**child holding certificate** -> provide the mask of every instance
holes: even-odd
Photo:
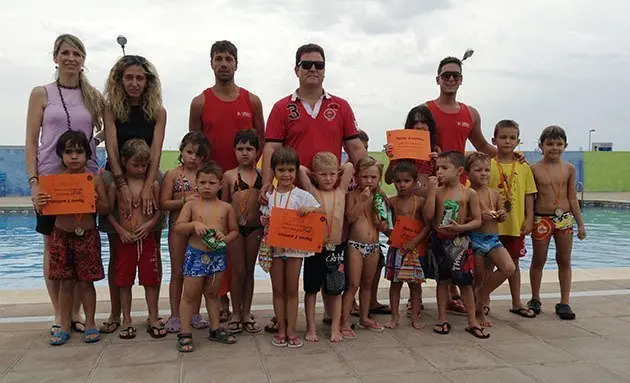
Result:
[[[338,342],[344,339],[340,331],[342,296],[346,286],[346,276],[344,266],[344,247],[341,240],[342,234],[347,190],[354,174],[354,168],[351,162],[347,162],[339,169],[339,161],[333,153],[327,152],[319,152],[313,158],[312,165],[313,173],[317,187],[314,186],[307,174],[307,168],[302,165],[300,173],[300,181],[307,191],[314,195],[325,210],[327,219],[323,250],[312,257],[306,258],[304,262],[304,277],[305,307],[307,326],[306,340],[312,342],[318,341],[315,318],[316,294],[321,290],[326,310],[331,316],[331,329],[330,342]]]
[[[100,341],[99,332],[95,324],[96,294],[93,282],[104,279],[104,271],[101,258],[101,244],[100,237],[93,214],[68,214],[57,216],[52,234],[50,248],[49,279],[60,280],[59,302],[61,313],[61,330],[51,334],[50,345],[64,345],[70,339],[72,309],[76,283],[83,296],[83,304],[86,316],[84,340],[87,344]],[[91,158],[92,152],[87,138],[83,132],[70,130],[60,136],[56,148],[56,153],[62,160],[67,174],[88,173],[85,169],[87,158]],[[110,211],[105,186],[100,176],[94,176],[94,182],[96,202],[96,214],[106,214]],[[38,206],[43,206],[51,200],[50,196],[41,190],[35,201]]]
[[[158,318],[158,310],[159,290],[162,274],[162,269],[158,249],[159,244],[151,231],[161,218],[161,210],[156,209],[152,215],[148,216],[143,213],[142,208],[139,203],[133,205],[130,218],[125,217],[119,210],[118,221],[112,213],[107,218],[116,231],[114,245],[115,249],[114,270],[114,283],[120,288],[121,306],[123,317],[122,328],[119,333],[120,339],[134,339],[137,331],[132,325],[131,311],[132,295],[132,287],[134,283],[137,271],[139,275],[139,282],[144,288],[148,309],[147,332],[154,338],[161,338],[167,335],[164,325]],[[124,171],[124,177],[118,184],[127,184],[130,189],[135,200],[140,200],[140,195],[144,187],[150,156],[150,148],[143,139],[131,139],[124,144],[120,152],[121,161]],[[109,188],[109,200],[115,206],[118,197],[117,192],[117,183],[112,183]],[[153,185],[153,190],[155,201],[159,201],[159,185],[156,180]]]
[[[298,287],[301,268],[303,259],[314,255],[314,253],[300,250],[278,247],[272,247],[273,258],[270,271],[272,284],[274,313],[278,324],[278,332],[274,336],[272,343],[274,346],[281,347],[297,348],[302,347],[303,343],[297,336],[295,328],[297,319],[298,303]],[[293,185],[300,167],[299,157],[293,149],[288,147],[280,147],[275,150],[271,158],[271,167],[278,184],[276,189],[268,195],[268,206],[261,206],[262,220],[265,225],[269,224],[270,217],[273,213],[274,207],[299,211],[299,215],[305,215],[311,212],[325,213],[313,195]]]
[[[392,172],[397,195],[389,199],[389,204],[393,214],[394,229],[389,229],[386,234],[390,237],[390,246],[388,252],[386,266],[386,278],[391,282],[389,294],[392,313],[391,320],[384,325],[392,329],[398,327],[400,294],[403,282],[407,282],[410,290],[411,312],[411,322],[413,328],[419,330],[424,327],[420,322],[420,305],[421,295],[420,284],[424,282],[424,275],[419,259],[424,256],[424,249],[430,226],[423,223],[423,212],[425,201],[424,197],[419,197],[413,194],[414,185],[417,181],[418,168],[413,164],[405,161],[396,164]],[[413,229],[418,229],[411,234],[404,233],[403,230]],[[410,239],[401,238],[406,234]]]

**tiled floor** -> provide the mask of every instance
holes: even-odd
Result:
[[[326,325],[320,327],[320,342],[295,350],[272,347],[269,334],[241,335],[237,344],[229,346],[207,341],[205,331],[194,332],[196,351],[187,355],[176,352],[176,339],[173,334],[162,340],[151,340],[138,319],[138,338],[126,342],[115,335],[104,335],[99,344],[87,345],[76,334],[66,346],[54,348],[48,345],[45,330],[47,324],[0,325],[0,382],[226,382],[237,383],[292,382],[394,382],[398,383],[413,382],[507,382],[511,383],[530,382],[628,382],[630,374],[630,291],[620,290],[616,295],[574,298],[573,304],[579,318],[571,322],[561,322],[551,312],[555,299],[545,299],[545,312],[535,319],[525,319],[509,313],[509,301],[493,301],[491,318],[495,325],[488,331],[493,335],[487,340],[477,340],[464,331],[465,318],[456,316],[449,318],[453,326],[452,334],[445,336],[434,334],[431,326],[435,321],[435,303],[429,303],[424,314],[425,331],[414,330],[404,318],[399,328],[381,333],[358,330],[359,339],[332,344],[325,340]],[[627,285],[623,281],[600,285],[587,282],[575,284],[574,291],[584,291],[598,287],[610,291],[611,286]],[[272,315],[269,311],[258,311],[259,320],[263,323]],[[304,331],[304,320],[302,314],[297,329]],[[554,286],[545,286],[545,292],[553,292]]]

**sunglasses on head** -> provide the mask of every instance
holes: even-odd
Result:
[[[146,59],[142,56],[136,55],[126,55],[122,58],[126,64],[137,64],[141,65],[147,63]]]
[[[441,79],[446,81],[450,79],[451,77],[456,81],[460,79],[461,79],[462,75],[460,72],[444,72],[440,74],[440,77]]]
[[[316,70],[322,70],[326,67],[324,61],[308,61],[304,60],[306,61],[301,61],[296,65],[299,66],[305,70],[310,70],[314,65]]]

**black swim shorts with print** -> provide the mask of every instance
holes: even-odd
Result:
[[[344,252],[345,246],[341,245],[336,245],[334,250],[330,251],[325,250],[310,257],[305,258],[304,265],[304,291],[308,294],[316,294],[323,286],[324,292],[328,295],[340,295],[346,290],[346,280],[344,258]]]

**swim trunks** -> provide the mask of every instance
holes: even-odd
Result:
[[[525,256],[526,254],[525,240],[524,236],[518,236],[500,235],[499,239],[510,255],[513,259],[517,259]]]
[[[132,243],[125,244],[121,242],[117,235],[114,244],[115,248],[114,269],[115,271],[114,284],[119,287],[133,286],[136,275],[136,270],[138,270],[139,284],[143,286],[153,286],[161,284],[162,271],[161,262],[158,251],[155,236],[151,234],[145,238]]]
[[[425,258],[429,258],[424,264],[431,270],[424,269],[426,275],[431,275],[434,280],[441,281],[450,281],[454,284],[460,286],[472,285],[474,277],[474,259],[470,239],[464,235],[457,236],[453,238],[440,238],[434,230],[431,235],[431,242],[430,249],[428,249]]]
[[[184,277],[205,277],[213,275],[217,273],[225,271],[227,264],[227,252],[224,250],[220,250],[212,252],[197,249],[190,246],[187,246],[185,254],[183,273]]]
[[[533,229],[531,235],[533,240],[546,240],[556,234],[566,234],[570,235],[573,234],[573,217],[570,212],[566,212],[559,217],[555,215],[546,215],[536,214],[534,218]]]
[[[488,256],[491,251],[495,249],[503,246],[504,245],[500,242],[498,234],[491,234],[476,232],[469,232],[468,235],[471,241],[473,251],[475,255]]]
[[[104,278],[104,270],[101,257],[101,241],[99,232],[96,228],[86,230],[81,237],[72,232],[67,232],[56,227],[54,227],[51,235],[50,254],[48,278],[52,280],[70,280],[72,279],[83,282],[92,282],[100,280]]]
[[[345,245],[336,245],[333,251],[324,250],[320,253],[316,253],[314,256],[306,258],[304,262],[304,291],[308,294],[316,294],[323,286],[325,294],[339,296],[346,290],[346,277],[344,259],[344,255]]]

